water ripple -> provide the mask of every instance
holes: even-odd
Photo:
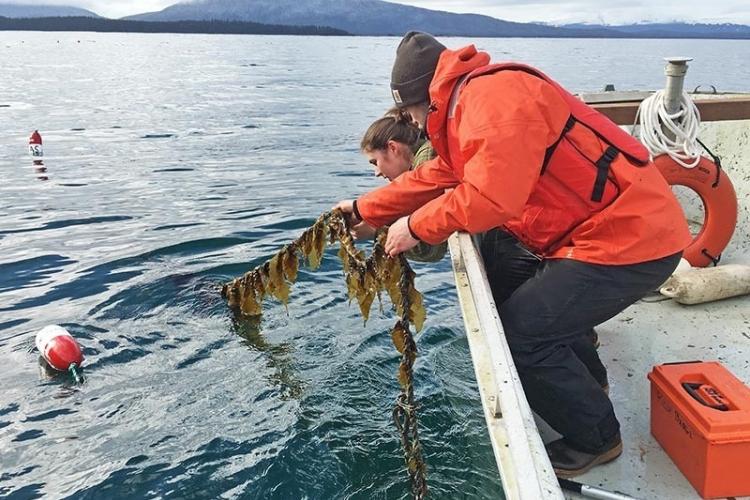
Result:
[[[54,255],[44,255],[4,264],[0,264],[0,275],[3,275],[3,280],[0,284],[0,292],[25,288],[41,283],[65,267],[76,262],[68,257],[52,254]]]
[[[99,217],[94,217],[79,219],[72,219],[48,222],[39,227],[0,231],[0,235],[6,234],[15,234],[31,232],[65,228],[78,225],[85,225],[99,223],[105,223],[131,220],[133,218],[129,216],[97,216]]]

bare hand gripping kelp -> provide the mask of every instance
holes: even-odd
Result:
[[[392,341],[401,356],[398,378],[401,388],[393,413],[394,420],[400,434],[414,498],[423,498],[427,492],[425,467],[418,435],[413,385],[413,367],[417,349],[410,328],[411,323],[419,333],[426,317],[421,294],[414,287],[414,273],[403,255],[393,258],[386,254],[384,248],[386,231],[378,232],[371,256],[365,258],[364,252],[356,249],[345,218],[338,209],[324,214],[296,240],[283,248],[272,259],[224,285],[221,293],[233,310],[249,316],[260,316],[263,299],[270,295],[287,305],[291,284],[297,280],[300,258],[304,258],[313,270],[319,268],[326,245],[339,241],[340,246],[338,254],[342,262],[350,301],[356,299],[365,322],[368,318],[371,306],[376,296],[382,308],[381,291],[387,291],[399,318],[391,332]]]

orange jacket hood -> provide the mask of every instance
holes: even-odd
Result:
[[[439,138],[446,124],[449,104],[452,92],[459,78],[482,66],[489,64],[490,58],[489,53],[477,51],[475,45],[470,45],[456,50],[446,49],[441,53],[435,73],[429,88],[431,103],[431,111],[428,116],[427,123],[427,130],[430,136],[434,140]]]

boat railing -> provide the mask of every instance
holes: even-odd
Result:
[[[485,273],[484,265],[475,241],[467,233],[456,233],[449,239],[449,245],[457,290],[485,417],[506,500],[535,500],[562,499],[563,495],[549,460],[519,379]]]

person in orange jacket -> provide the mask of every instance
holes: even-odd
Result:
[[[432,244],[444,241],[455,231],[478,233],[501,227],[543,260],[535,274],[518,287],[498,308],[507,339],[530,406],[563,437],[546,447],[557,476],[572,477],[619,456],[623,445],[611,400],[572,347],[596,325],[608,320],[657,287],[672,273],[691,238],[683,213],[669,186],[649,159],[646,148],[599,113],[591,109],[537,69],[517,63],[490,65],[490,56],[471,45],[451,51],[429,34],[409,31],[398,46],[391,77],[391,90],[395,103],[426,131],[438,155],[435,159],[354,201],[345,199],[337,205],[355,222],[375,227],[389,225],[386,252],[395,256],[422,241]]]

